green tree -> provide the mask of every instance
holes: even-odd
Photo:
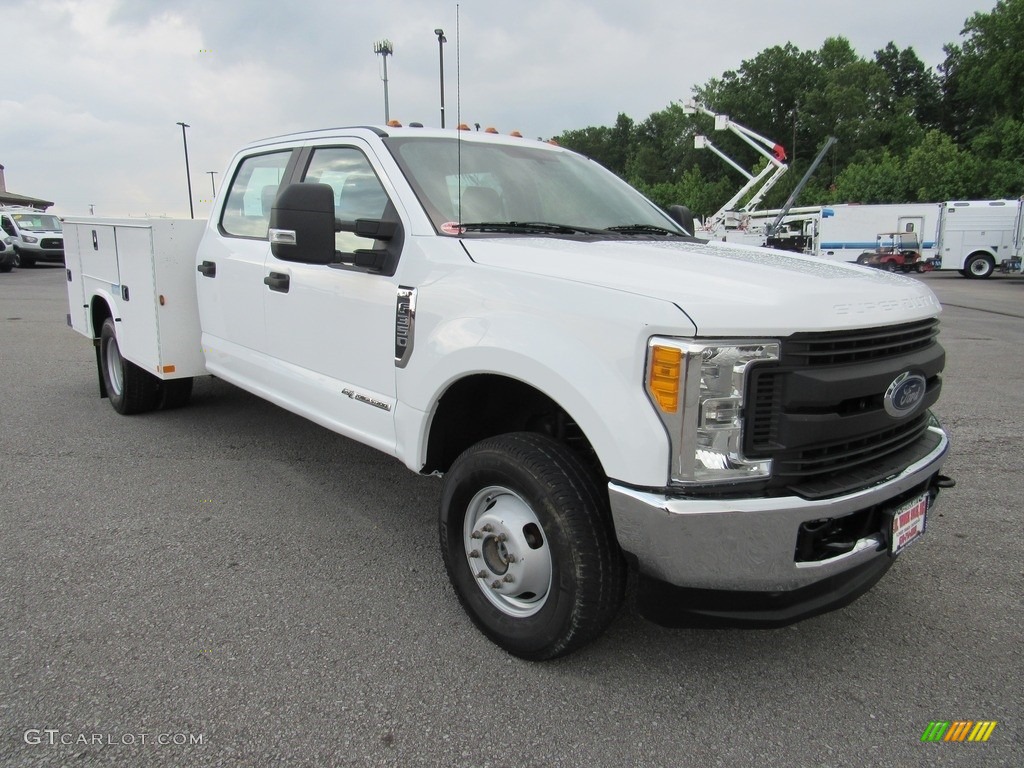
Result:
[[[961,34],[964,39],[960,45],[950,44],[945,47],[946,58],[942,66],[944,107],[946,116],[945,129],[962,143],[969,142],[1000,116],[1024,120],[1024,0],[999,0],[990,13],[977,12],[967,20]]]
[[[915,201],[937,201],[986,197],[986,188],[981,175],[981,165],[974,155],[959,148],[949,136],[938,130],[928,131],[922,142],[909,153],[904,164],[905,181],[913,193]]]
[[[632,119],[620,112],[613,127],[592,127],[564,132],[556,138],[558,143],[593,159],[619,175],[625,176],[629,153],[632,147],[635,127]]]
[[[626,164],[626,178],[632,183],[656,184],[676,181],[686,168],[694,164],[693,136],[695,132],[694,124],[679,104],[671,104],[666,109],[652,114],[635,128],[633,135],[634,143]]]
[[[731,70],[694,89],[694,99],[716,112],[726,114],[752,130],[782,144],[791,158],[796,157],[796,147],[807,147],[805,154],[811,154],[811,148],[820,144],[820,137],[810,133],[805,123],[801,120],[806,94],[820,87],[822,75],[820,66],[812,52],[804,52],[788,43],[766,49],[750,60],[744,60],[738,70]],[[730,150],[742,151],[742,142],[722,139],[723,150],[732,156]]]
[[[887,150],[883,151],[866,156],[861,161],[851,163],[839,174],[833,187],[821,202],[836,203],[889,203],[910,202],[915,199],[905,177],[902,160]]]
[[[926,129],[939,127],[942,119],[942,89],[937,73],[927,68],[912,48],[899,49],[892,41],[886,47],[875,52],[875,61],[887,75],[890,83],[885,104],[885,111],[894,115],[902,113],[912,117],[920,127]]]

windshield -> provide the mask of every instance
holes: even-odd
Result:
[[[59,219],[55,215],[45,214],[35,214],[21,213],[11,215],[20,229],[26,231],[61,231],[62,229]]]
[[[384,140],[409,181],[437,230],[451,234],[460,232],[460,225],[468,231],[512,231],[527,234],[600,234],[638,229],[676,235],[686,234],[670,218],[622,180],[593,161],[563,149],[526,144],[514,145],[440,138],[394,137]],[[517,225],[506,229],[471,227],[480,223]]]

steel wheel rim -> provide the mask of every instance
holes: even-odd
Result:
[[[553,570],[549,544],[538,519],[529,505],[515,492],[500,486],[489,486],[477,492],[469,503],[464,522],[464,550],[473,578],[488,601],[506,615],[517,618],[532,616],[542,609],[550,594]]]
[[[123,362],[118,349],[117,344],[115,339],[111,338],[106,345],[106,364],[110,386],[115,396],[121,396],[123,389]]]
[[[970,268],[971,272],[976,275],[982,275],[987,274],[989,267],[987,261],[983,258],[979,258],[971,261]]]

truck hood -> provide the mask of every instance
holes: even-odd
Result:
[[[463,239],[469,257],[477,264],[579,282],[656,298],[676,304],[691,320],[700,335],[788,335],[797,331],[828,330],[896,324],[932,317],[941,310],[934,294],[920,281],[869,268],[766,249],[718,242],[650,241],[619,240],[592,242],[547,238]]]

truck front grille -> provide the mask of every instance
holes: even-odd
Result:
[[[808,333],[796,334],[788,339],[784,346],[782,364],[793,366],[818,366],[844,364],[891,358],[932,346],[936,343],[939,322],[936,317],[917,322],[894,327],[883,327],[831,333]]]
[[[750,458],[774,460],[771,487],[775,492],[795,493],[806,498],[823,498],[864,488],[881,481],[934,448],[934,434],[928,430],[930,419],[927,409],[939,398],[945,355],[937,341],[938,321],[932,319],[900,326],[818,334],[799,334],[783,341],[779,364],[761,364],[751,371],[748,392],[744,452]],[[885,410],[884,397],[886,390],[900,374],[909,371],[923,376],[927,384],[922,403],[907,417],[893,417]]]

